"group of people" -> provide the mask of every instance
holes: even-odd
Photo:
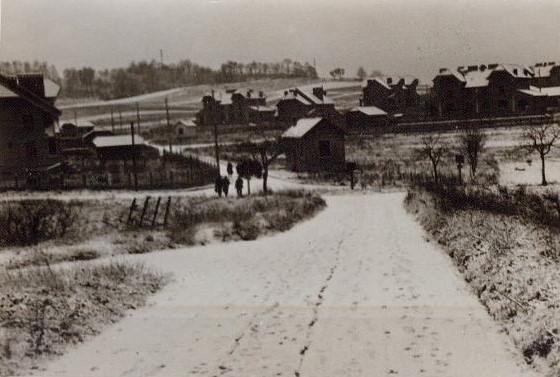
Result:
[[[229,177],[233,177],[233,165],[229,162],[227,166],[227,171],[228,175],[223,177],[217,176],[215,180],[215,191],[221,198],[223,193],[224,197],[228,197],[229,191],[229,187],[231,182]],[[239,175],[235,182],[235,187],[238,198],[243,196],[242,190],[243,192],[243,180]]]

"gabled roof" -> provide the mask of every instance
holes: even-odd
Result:
[[[385,111],[374,106],[363,106],[361,107],[357,107],[352,109],[350,112],[360,112],[364,114],[369,116],[373,116],[388,115]]]
[[[296,87],[289,89],[287,94],[281,100],[289,100],[291,99],[296,100],[306,105],[334,104],[333,100],[325,94],[323,96],[323,100],[314,95],[312,90],[304,89]]]
[[[127,146],[132,146],[132,135],[117,135],[115,136],[98,136],[93,139],[93,143],[96,148],[114,147]],[[145,144],[145,140],[139,135],[135,135],[135,145],[141,145]]]
[[[295,125],[287,129],[282,135],[283,138],[300,138],[304,136],[316,126],[324,119],[320,117],[314,118],[303,118],[299,120]]]
[[[95,126],[95,124],[89,121],[85,120],[78,120],[77,122],[73,121],[68,121],[62,122],[62,126],[69,124],[75,127],[80,128],[94,128]]]
[[[530,86],[529,89],[518,89],[518,92],[531,96],[536,97],[556,97],[560,96],[560,87],[547,87],[539,88],[534,86]]]
[[[465,82],[466,81],[463,75],[458,71],[454,69],[446,68],[442,68],[444,69],[441,69],[439,74],[435,77],[443,77],[450,76],[455,78],[459,81],[461,82]]]
[[[54,86],[58,87],[55,83],[48,84],[45,90],[45,97],[42,97],[36,94],[19,84],[17,76],[15,77],[11,77],[0,74],[0,88],[4,88],[0,92],[0,96],[5,97],[10,97],[21,98],[43,111],[56,117],[60,116],[61,112],[53,105],[46,100],[50,94],[51,96],[59,91]]]
[[[191,119],[186,120],[182,119],[176,122],[176,126],[180,126],[179,125],[186,127],[197,127],[196,123]]]

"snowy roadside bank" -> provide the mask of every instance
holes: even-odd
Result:
[[[560,283],[560,242],[558,235],[550,229],[523,217],[500,214],[475,209],[455,210],[438,206],[434,197],[424,191],[415,189],[409,192],[405,200],[406,209],[415,215],[424,228],[446,251],[489,313],[511,338],[528,363],[544,375],[557,376],[560,372]]]

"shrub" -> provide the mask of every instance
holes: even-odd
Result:
[[[79,342],[89,335],[97,333],[104,324],[111,323],[123,316],[126,310],[135,308],[143,304],[146,296],[159,290],[165,282],[164,277],[149,271],[139,264],[113,262],[91,266],[79,266],[69,269],[53,269],[46,267],[0,273],[0,283],[3,288],[0,294],[0,320],[3,324],[4,354],[8,353],[10,358],[0,356],[0,375],[12,375],[29,361],[43,355],[59,354],[66,344]]]
[[[13,203],[5,204],[0,210],[0,244],[7,246],[16,246],[35,245],[42,241],[64,237],[73,223],[76,217],[76,203],[53,200],[23,200]]]
[[[245,221],[241,221],[236,219],[233,223],[233,231],[235,235],[239,236],[240,239],[248,241],[249,240],[256,240],[261,233],[261,228],[259,223],[256,219],[252,219]]]

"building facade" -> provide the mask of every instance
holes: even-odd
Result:
[[[311,91],[301,88],[293,88],[284,92],[284,97],[277,103],[277,116],[279,121],[295,124],[300,119],[308,117],[321,117],[330,119],[336,122],[342,116],[335,108],[335,103],[327,94],[323,87],[313,87]]]
[[[0,75],[0,172],[4,174],[25,174],[44,170],[59,162],[59,155],[54,133],[54,126],[60,116],[60,112],[54,105],[59,89],[58,85],[39,74],[23,74],[15,76],[8,76]]]
[[[292,171],[297,172],[320,172],[329,171],[333,172],[345,170],[345,133],[331,121],[326,118],[305,118],[301,119],[293,126],[287,129],[282,136],[281,140],[283,149],[286,157],[286,167]]]

